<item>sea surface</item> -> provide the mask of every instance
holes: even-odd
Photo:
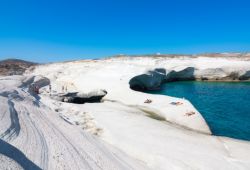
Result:
[[[183,98],[183,97],[189,100],[203,116],[208,124],[211,130],[214,135],[231,137],[238,139],[246,140],[250,141],[250,82],[207,82],[189,81],[184,82],[173,82],[164,84],[160,90],[152,91],[149,93],[166,95]]]

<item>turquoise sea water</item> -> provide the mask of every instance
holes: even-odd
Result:
[[[172,96],[188,99],[198,110],[202,114],[209,126],[211,130],[214,135],[223,136],[246,140],[250,140],[250,83],[248,82],[210,82],[199,82],[192,81],[188,82],[175,82],[167,83],[163,85],[161,90],[150,92],[150,93],[167,95]]]

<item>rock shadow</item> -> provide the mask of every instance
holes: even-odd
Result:
[[[20,132],[20,125],[17,111],[15,109],[14,103],[10,100],[8,100],[8,101],[10,116],[11,123],[9,128],[3,133],[0,136],[1,138],[5,138],[8,142],[9,141],[18,136]]]
[[[249,80],[250,78],[250,71],[247,71],[246,73],[239,77],[239,80]]]
[[[20,165],[23,169],[28,170],[42,170],[42,169],[26,157],[23,152],[20,151],[20,150],[6,142],[0,139],[0,154],[2,154],[9,158],[13,160]]]

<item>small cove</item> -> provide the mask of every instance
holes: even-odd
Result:
[[[250,82],[210,82],[188,81],[182,81],[178,82],[174,82],[163,84],[160,90],[152,91],[148,93],[155,94],[159,94],[182,98],[188,99],[196,108],[202,115],[208,124],[213,134],[219,136],[225,136],[238,139],[246,140],[250,141]]]

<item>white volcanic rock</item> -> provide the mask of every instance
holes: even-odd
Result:
[[[88,93],[84,93],[78,92],[77,95],[79,97],[88,98],[102,96],[102,97],[106,95],[107,93],[107,91],[102,89],[99,89],[92,91]]]
[[[105,97],[106,100],[118,101],[128,105],[134,105],[142,107],[148,107],[158,114],[166,118],[166,120],[187,128],[199,131],[203,133],[211,133],[203,118],[188,101],[166,96],[159,96],[136,92],[132,91],[130,88],[131,84],[137,85],[141,83],[142,85],[142,89],[151,89],[159,86],[159,84],[165,81],[201,79],[216,80],[234,80],[246,74],[250,69],[250,61],[245,59],[235,58],[194,57],[184,56],[182,57],[126,57],[121,57],[102,60],[87,60],[64,63],[58,63],[47,65],[37,66],[33,73],[36,75],[41,74],[49,78],[52,82],[52,88],[59,92],[62,85],[63,86],[68,86],[69,91],[80,91],[87,93],[97,89],[105,89],[108,93]],[[174,107],[169,103],[176,101],[184,103],[182,106]],[[198,114],[186,118],[185,113],[189,111],[194,111]],[[151,99],[154,101],[150,105],[143,103],[147,99]],[[161,68],[159,73],[159,68]]]
[[[105,169],[109,170],[124,169],[148,169],[139,162],[129,157],[119,150],[99,140],[95,137],[78,128],[65,119],[64,119],[55,111],[50,106],[53,101],[51,100],[42,101],[39,97],[28,92],[27,85],[23,83],[26,78],[19,76],[11,76],[9,77],[4,77],[0,79],[0,106],[1,110],[0,115],[0,169],[18,169],[33,170],[50,169],[55,170],[60,169],[85,170],[94,169],[101,170]],[[38,78],[38,82],[42,79]]]
[[[236,80],[243,76],[243,79],[249,79],[250,61],[245,55],[243,58],[231,57],[231,54],[220,54],[224,57],[219,58],[215,57],[166,56],[148,57],[122,57],[99,60],[87,60],[52,64],[37,66],[32,70],[26,73],[27,77],[40,75],[49,79],[52,86],[52,94],[63,93],[62,86],[67,87],[68,92],[80,92],[86,95],[96,89],[104,89],[108,92],[104,99],[104,103],[90,103],[79,105],[64,103],[51,99],[48,92],[48,86],[43,87],[40,101],[24,91],[23,83],[26,77],[2,77],[0,83],[0,96],[3,119],[0,120],[0,133],[5,135],[1,139],[6,141],[24,154],[22,158],[26,158],[43,169],[146,169],[145,164],[148,168],[161,170],[173,169],[250,169],[250,143],[248,142],[221,137],[212,136],[209,128],[201,115],[188,100],[173,97],[148,94],[131,90],[129,82],[139,75],[146,75],[139,79],[144,86],[151,88],[165,81],[181,80],[185,79]],[[11,123],[9,107],[13,108],[13,105],[8,105],[8,100],[14,103],[15,109],[19,119],[20,129],[16,123],[11,131],[4,133]],[[170,104],[173,102],[180,102],[184,104],[178,106]],[[192,111],[196,114],[186,117],[186,113]],[[166,74],[161,72],[156,68],[166,69]],[[150,99],[152,103],[144,103],[146,99]],[[2,153],[0,148],[0,161]],[[104,142],[98,140],[102,138]]]
[[[152,169],[162,170],[171,169],[203,169],[207,170],[214,169],[248,169],[250,165],[249,160],[249,156],[250,146],[249,142],[240,141],[227,138],[222,138],[198,133],[176,126],[171,123],[157,120],[141,110],[140,108],[128,106],[117,102],[105,102],[102,104],[96,104],[74,105],[71,109],[71,113],[67,113],[66,117],[79,123],[79,126],[87,130],[93,126],[94,126],[93,134],[97,133],[102,139],[119,148],[133,157],[144,162]],[[83,115],[90,115],[87,117],[91,117],[91,121],[87,118]],[[94,125],[89,124],[93,121]],[[85,124],[88,124],[87,128]]]
[[[125,65],[123,62],[133,62],[128,59],[126,60],[109,59],[111,60],[88,61],[72,62],[39,66],[35,69],[33,74],[41,74],[48,77],[52,83],[52,88],[56,91],[60,91],[61,87],[68,85],[68,91],[80,91],[87,93],[97,89],[104,89],[109,93],[104,98],[104,100],[118,101],[128,105],[133,105],[141,107],[148,107],[159,115],[163,116],[166,120],[187,128],[202,132],[203,133],[211,133],[206,123],[203,118],[199,113],[188,101],[171,97],[154,95],[136,92],[130,89],[129,81],[134,77],[152,69],[153,65],[146,66],[144,61],[132,60],[136,63],[129,63]],[[178,107],[174,107],[169,103],[177,101],[184,103]],[[198,114],[189,117],[185,116],[185,112],[194,111]],[[143,102],[147,99],[152,99],[153,103],[149,105]],[[154,59],[150,59],[146,58],[146,60],[154,63]],[[140,65],[136,62],[142,62],[144,65]],[[156,68],[162,68],[161,66]]]

